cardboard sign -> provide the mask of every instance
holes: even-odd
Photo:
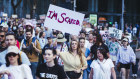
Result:
[[[69,33],[74,35],[78,35],[80,30],[81,30],[82,27],[81,27],[85,14],[80,13],[73,11],[63,8],[50,4],[47,15],[45,21],[44,25],[46,26],[44,27],[50,27],[48,28],[53,29],[61,31],[64,33]]]
[[[46,18],[46,15],[44,13],[43,15],[39,15],[39,16],[41,20]]]
[[[109,35],[109,32],[107,31],[100,31],[100,33],[102,37],[104,40],[108,39]]]
[[[109,29],[110,37],[114,37],[118,39],[121,39],[122,37],[122,31],[118,29],[111,27]]]
[[[90,14],[90,18],[89,21],[91,24],[96,26],[97,24],[97,15],[95,14]]]
[[[7,13],[3,13],[4,18],[5,17],[8,17]]]
[[[30,14],[26,14],[26,18],[30,19]]]
[[[18,18],[18,17],[15,13],[14,15],[13,13],[12,18]]]

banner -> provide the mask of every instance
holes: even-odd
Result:
[[[96,26],[97,24],[97,15],[95,14],[90,14],[90,18],[89,21],[91,24]]]
[[[103,39],[106,40],[109,36],[109,32],[107,31],[100,31],[100,33]]]
[[[18,17],[15,13],[14,15],[13,13],[12,18],[18,18]]]
[[[69,33],[74,35],[78,35],[80,30],[81,30],[82,27],[81,27],[85,14],[80,13],[70,10],[63,8],[50,4],[47,15],[45,21],[44,25],[46,26],[44,27],[50,27],[48,28],[53,29],[61,31],[64,33]]]

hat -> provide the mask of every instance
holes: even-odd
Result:
[[[126,38],[124,38],[123,41],[127,41],[128,43],[128,39]]]
[[[66,37],[63,36],[63,34],[58,34],[57,37],[57,42],[64,42],[68,40],[64,38]]]
[[[19,50],[17,46],[9,46],[7,50],[7,54],[11,52],[17,54],[19,53]]]
[[[33,26],[33,24],[29,22],[28,21],[25,25]]]

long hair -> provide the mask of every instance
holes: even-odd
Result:
[[[41,36],[42,36],[44,32],[42,30],[39,34],[39,38],[41,38]]]
[[[8,58],[8,55],[6,55],[5,58],[6,62],[6,66],[9,67],[10,66],[10,62]],[[18,64],[19,65],[21,65],[22,64],[21,59],[19,53],[18,56],[18,60],[17,58]]]
[[[99,34],[97,34],[96,37],[96,43],[95,44],[99,46],[100,42],[101,43],[103,44],[103,40],[101,35]]]
[[[42,54],[45,55],[45,51],[47,50],[51,50],[53,55],[57,55],[56,51],[57,50],[52,47],[49,47],[47,46],[42,49]],[[57,59],[56,57],[54,60],[54,64],[57,65],[58,64]]]
[[[72,46],[72,42],[75,41],[77,42],[77,47],[78,45],[77,50],[77,54],[79,55],[81,64],[82,66],[84,63],[82,57],[83,56],[85,56],[81,49],[80,48],[79,42],[76,40],[71,40],[69,52],[72,53],[73,51]]]

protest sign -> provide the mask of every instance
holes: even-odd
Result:
[[[97,24],[97,15],[95,14],[90,14],[90,18],[89,21],[91,24],[96,26]]]
[[[100,33],[103,39],[106,40],[109,36],[109,35],[108,31],[100,31]]]
[[[8,17],[7,13],[3,13],[4,18],[5,17]]]
[[[30,19],[30,14],[26,14],[26,18]]]
[[[12,18],[18,18],[18,17],[15,13],[14,15],[13,13]]]
[[[44,14],[40,15],[39,14],[40,19],[45,19],[46,17],[46,15]]]
[[[74,35],[78,35],[80,30],[81,30],[81,27],[85,14],[80,13],[73,11],[63,8],[50,4],[47,15],[45,21],[44,25],[46,26],[44,27],[50,27],[48,28],[53,29],[61,31],[64,33],[67,32],[65,33],[69,33]]]
[[[118,39],[121,39],[122,35],[122,31],[118,29],[111,27],[109,29],[109,33],[111,37],[114,37]]]

